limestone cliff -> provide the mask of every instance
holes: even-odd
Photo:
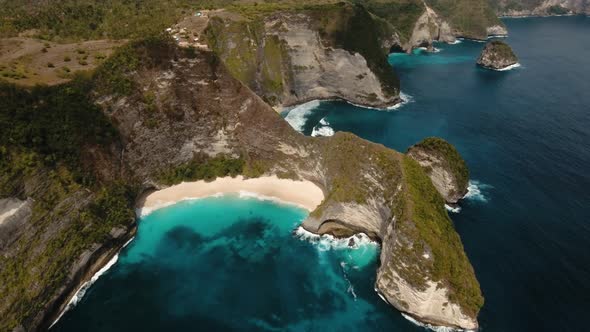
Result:
[[[458,1],[440,0],[430,0],[426,1],[418,0],[372,0],[360,1],[371,11],[391,24],[399,37],[400,42],[393,51],[401,49],[408,52],[417,47],[426,47],[432,50],[434,41],[453,43],[459,37],[482,40],[492,35],[506,35],[507,31],[504,25],[495,15],[493,11],[485,0],[462,0]]]
[[[518,63],[518,58],[514,53],[509,45],[502,41],[494,40],[487,43],[481,53],[477,61],[477,64],[487,69],[500,70],[507,68]]]
[[[395,40],[394,32],[390,25],[369,13],[363,7],[340,3],[341,4],[310,6],[296,9],[279,10],[250,19],[240,16],[212,17],[207,33],[210,47],[219,55],[232,73],[267,102],[274,106],[289,106],[315,99],[341,99],[365,106],[384,108],[395,105],[399,100],[399,83],[386,59],[391,40]]]
[[[89,94],[76,95],[72,102],[79,103],[87,96],[91,103],[83,107],[72,107],[66,118],[51,118],[52,112],[39,113],[51,117],[36,125],[47,127],[41,136],[63,127],[63,122],[80,116],[81,142],[94,142],[83,136],[87,132],[102,139],[85,146],[79,156],[69,148],[81,145],[73,141],[62,158],[61,147],[51,154],[19,138],[16,129],[1,134],[13,137],[11,145],[2,146],[1,172],[2,197],[33,198],[33,217],[20,218],[21,230],[1,250],[0,289],[5,300],[0,306],[0,330],[10,330],[16,327],[32,330],[48,326],[83,279],[103,262],[133,234],[134,221],[130,214],[134,201],[144,189],[165,187],[170,182],[239,173],[252,177],[268,174],[313,181],[324,190],[326,199],[303,225],[313,232],[349,234],[363,231],[383,243],[376,287],[392,305],[420,320],[434,324],[472,329],[477,327],[477,316],[483,300],[474,272],[464,252],[460,239],[443,207],[443,200],[422,168],[410,157],[346,133],[339,133],[329,138],[306,137],[294,131],[271,107],[234,77],[214,53],[178,48],[168,41],[148,40],[125,48],[103,65],[89,83]],[[27,105],[37,100],[13,87],[2,87],[5,104],[19,107],[0,108],[2,123],[7,128],[23,128],[29,121],[19,114],[37,111]],[[54,93],[66,93],[57,100],[61,106],[78,87],[72,85],[45,89],[40,108],[52,105]],[[90,114],[101,120],[103,115],[115,129],[103,132],[86,118]],[[31,153],[42,157],[31,165]],[[73,154],[78,160],[64,159]],[[54,136],[42,136],[47,141]]]
[[[447,142],[439,138],[428,138],[413,146],[408,149],[407,155],[418,162],[430,178],[435,187],[448,204],[456,204],[467,192],[469,176],[469,172],[464,160],[453,146]]]
[[[531,16],[543,16],[562,15],[583,14],[590,15],[590,1],[586,0],[534,0],[530,1],[516,0],[489,0],[492,7],[494,7],[498,14],[502,16],[516,17]]]

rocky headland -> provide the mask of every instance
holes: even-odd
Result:
[[[449,143],[439,138],[432,137],[424,140],[408,149],[407,155],[418,162],[430,178],[435,187],[448,204],[455,204],[467,194],[469,175],[469,171],[465,162],[456,149]]]
[[[502,41],[498,40],[494,40],[487,43],[483,49],[477,61],[477,64],[482,67],[487,69],[498,70],[504,70],[510,68],[518,63],[518,59],[511,48],[508,44]]]
[[[305,229],[320,234],[346,235],[362,232],[383,243],[376,288],[394,306],[419,320],[433,324],[471,329],[477,327],[477,314],[483,302],[478,282],[444,207],[444,201],[423,169],[410,157],[346,133],[339,133],[329,138],[306,137],[294,131],[270,106],[234,77],[214,53],[182,49],[166,40],[147,40],[127,46],[107,62],[87,84],[89,101],[96,116],[113,124],[114,131],[101,134],[105,139],[88,145],[75,164],[58,161],[59,174],[49,168],[46,158],[38,159],[45,151],[22,145],[3,152],[3,197],[14,197],[10,206],[33,200],[32,213],[20,213],[18,230],[2,249],[2,293],[6,295],[1,308],[3,330],[18,328],[29,330],[47,327],[54,320],[83,281],[94,272],[131,237],[135,229],[134,206],[141,193],[151,188],[162,188],[184,181],[241,175],[252,178],[269,175],[315,183],[324,193],[325,198],[304,223]],[[36,103],[34,94],[3,86],[3,96]],[[93,181],[77,179],[72,173],[82,171],[93,176]],[[16,114],[35,111],[35,108],[11,109]],[[69,117],[88,116],[88,108],[80,115],[74,108]],[[61,91],[58,86],[45,91],[50,95]],[[27,150],[31,162],[21,164]],[[69,86],[68,94],[81,86]],[[59,119],[46,119],[48,126]],[[21,121],[18,115],[10,121]]]
[[[390,50],[409,51],[416,47],[432,48],[433,41],[453,42],[456,37],[480,39],[506,31],[484,1],[410,0],[376,1],[295,5],[272,4],[235,6],[214,12],[195,37],[203,48],[181,47],[179,41],[158,35],[135,40],[117,50],[91,74],[71,76],[66,84],[28,89],[0,82],[0,95],[5,102],[0,107],[0,161],[0,294],[0,331],[44,330],[55,320],[82,283],[103,267],[136,232],[135,209],[147,193],[182,183],[226,179],[236,187],[270,178],[309,183],[322,192],[323,199],[302,225],[309,232],[344,237],[363,232],[382,245],[375,289],[393,306],[420,321],[435,325],[475,330],[483,298],[472,267],[443,204],[456,202],[465,192],[468,170],[456,150],[441,139],[426,139],[404,154],[342,132],[326,138],[306,137],[294,131],[274,110],[314,99],[340,99],[364,106],[384,108],[400,102],[400,82],[385,58]]]
[[[534,0],[530,1],[516,0],[495,0],[490,2],[500,16],[511,17],[545,16],[573,15],[580,14],[590,15],[590,1],[586,0]]]

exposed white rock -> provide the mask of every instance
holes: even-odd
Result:
[[[283,105],[292,105],[311,100],[340,98],[365,105],[393,105],[398,101],[396,96],[391,97],[386,95],[377,76],[371,71],[364,57],[357,53],[352,54],[344,49],[334,49],[323,45],[318,32],[310,28],[310,20],[306,15],[282,14],[282,26],[277,26],[275,21],[267,22],[267,27],[286,43],[290,61],[290,71],[292,75],[292,84],[283,101]]]

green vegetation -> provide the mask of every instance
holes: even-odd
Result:
[[[570,13],[570,11],[566,8],[560,5],[552,5],[554,6],[550,6],[547,10],[547,13],[550,15],[566,15]]]
[[[115,127],[98,106],[93,103],[91,95],[95,88],[104,84],[98,79],[115,75],[103,69],[102,76],[94,77],[78,75],[69,83],[53,87],[39,86],[27,89],[0,82],[0,96],[4,101],[0,107],[0,197],[33,198],[33,214],[29,222],[34,232],[26,232],[19,239],[19,244],[9,256],[0,256],[0,292],[3,298],[0,313],[3,317],[0,323],[0,331],[10,331],[19,323],[26,323],[44,307],[68,277],[70,264],[94,243],[103,243],[109,239],[109,233],[113,227],[130,227],[134,220],[133,205],[137,192],[131,179],[107,178],[101,176],[94,158],[118,158],[111,150],[121,142]],[[54,234],[47,238],[43,234]]]
[[[360,204],[366,203],[368,198],[373,194],[372,184],[366,181],[366,177],[375,177],[375,181],[383,186],[383,199],[394,207],[396,185],[401,181],[401,171],[399,166],[398,153],[383,146],[374,144],[363,140],[352,134],[338,131],[334,136],[330,137],[322,151],[324,158],[324,167],[331,171],[327,175],[330,180],[331,185],[328,189],[328,194],[324,201],[312,214],[317,217],[321,216],[324,206],[333,202],[354,202]],[[368,163],[367,159],[373,160],[375,163]]]
[[[402,249],[401,256],[412,261],[407,267],[403,267],[398,264],[404,278],[411,281],[418,287],[423,287],[426,275],[434,281],[441,281],[449,287],[449,299],[453,302],[459,304],[466,314],[475,318],[484,301],[480,288],[472,267],[465,253],[460,239],[453,226],[452,222],[444,208],[444,201],[418,163],[409,157],[403,157],[404,180],[407,186],[406,201],[403,217],[398,220],[400,231],[411,244]],[[425,260],[421,257],[427,247],[435,258],[430,263],[428,275],[424,271],[416,270],[418,266],[424,266]]]
[[[38,37],[49,40],[68,41],[109,38],[116,39],[136,39],[162,31],[196,8],[215,8],[230,5],[234,0],[150,0],[138,1],[116,0],[101,1],[97,0],[71,0],[42,2],[10,1],[0,1],[0,36],[14,36],[21,32],[33,29],[38,30]]]
[[[364,5],[369,11],[382,18],[393,26],[399,34],[400,40],[403,42],[407,42],[410,38],[417,20],[424,12],[425,8],[422,1],[418,0],[354,0],[354,2]]]
[[[133,81],[127,74],[139,68],[152,68],[165,62],[173,56],[172,40],[167,36],[160,34],[136,41],[132,42],[120,48],[114,54],[98,67],[95,73],[95,91],[105,94],[127,95],[133,91],[134,85]]]
[[[379,78],[382,83],[385,92],[391,95],[396,95],[399,91],[399,81],[388,62],[387,61],[387,54],[389,50],[384,50],[380,42],[383,37],[393,35],[392,27],[384,21],[376,18],[369,12],[359,5],[348,5],[344,3],[340,3],[332,6],[324,6],[318,7],[310,12],[319,24],[318,29],[322,38],[327,41],[329,45],[346,50],[350,52],[361,54],[366,60],[370,68]]]
[[[31,222],[40,230],[58,230],[58,234],[45,243],[41,237],[25,236],[28,241],[21,240],[18,251],[11,257],[0,256],[0,281],[1,279],[0,292],[7,295],[3,299],[10,309],[0,321],[0,330],[9,331],[19,324],[25,323],[25,318],[34,316],[44,307],[51,296],[64,285],[64,280],[69,276],[69,266],[86,250],[94,243],[102,243],[109,238],[109,233],[113,227],[129,227],[134,221],[133,201],[135,197],[135,190],[123,185],[111,185],[97,192],[93,202],[85,207],[80,207],[92,198],[78,192],[73,192],[73,188],[64,186],[63,181],[68,179],[66,174],[56,175],[55,171],[50,171],[48,184],[52,193],[61,191],[61,195],[48,195],[49,193],[42,193],[34,198],[43,202],[36,202]],[[68,213],[80,206],[78,218],[74,219]],[[72,194],[71,199],[66,197]]]
[[[451,24],[451,26],[461,32],[464,37],[483,39],[487,38],[487,27],[495,25],[504,25],[497,17],[496,14],[492,9],[486,0],[426,0],[427,4]]]
[[[90,81],[86,78],[79,76],[70,83],[55,87],[37,87],[30,90],[26,90],[7,83],[0,83],[0,96],[4,102],[0,104],[0,135],[0,145],[6,149],[17,148],[36,153],[42,160],[43,164],[48,167],[53,167],[59,162],[65,163],[72,172],[80,173],[82,149],[92,145],[107,145],[117,138],[117,131],[100,109],[89,100],[89,94],[92,86]]]
[[[289,81],[289,71],[284,69],[284,64],[290,62],[287,46],[275,35],[267,34],[261,16],[277,11],[306,13],[313,18],[312,25],[317,30],[326,45],[363,55],[369,66],[381,80],[385,92],[395,96],[399,89],[399,82],[387,60],[387,51],[381,45],[382,39],[390,37],[394,32],[390,24],[371,14],[362,7],[345,3],[310,4],[305,2],[300,4],[284,3],[272,3],[253,5],[233,5],[230,10],[240,13],[251,20],[233,20],[216,17],[212,18],[206,33],[209,44],[214,51],[223,59],[225,64],[233,75],[256,92],[266,101],[274,105],[283,93],[285,82]],[[292,68],[297,71],[304,68]]]
[[[419,149],[431,154],[439,156],[448,164],[445,168],[450,169],[452,173],[455,177],[459,188],[467,188],[469,179],[469,170],[464,160],[454,146],[441,138],[433,137],[429,137],[409,149]]]
[[[196,155],[192,160],[187,163],[177,166],[160,174],[157,178],[162,183],[169,185],[173,185],[185,181],[191,181],[204,180],[211,181],[218,177],[230,176],[234,177],[243,173],[245,162],[242,158],[233,158],[225,155],[221,155],[211,158],[205,155]]]
[[[489,43],[492,45],[494,52],[495,52],[500,56],[504,58],[509,58],[516,59],[516,56],[510,46],[504,42],[500,40],[494,40]]]

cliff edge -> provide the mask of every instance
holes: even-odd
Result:
[[[0,306],[1,330],[46,328],[54,320],[86,276],[117,250],[134,232],[133,206],[141,193],[150,188],[162,188],[178,182],[240,174],[250,178],[268,175],[313,181],[324,191],[326,199],[304,222],[304,228],[319,234],[331,233],[350,234],[363,232],[382,242],[381,265],[377,273],[376,287],[389,303],[419,320],[433,324],[468,329],[477,328],[477,315],[484,302],[475,274],[452,223],[443,206],[444,201],[422,168],[408,156],[347,133],[340,133],[328,138],[306,137],[296,132],[264,101],[238,80],[214,53],[180,48],[168,39],[148,39],[127,45],[105,62],[91,78],[81,77],[67,85],[28,91],[9,85],[2,85],[0,92],[5,101],[0,109],[3,130],[0,165],[1,197],[18,197],[15,204],[32,198],[32,216],[23,212],[19,230],[1,250],[0,289],[5,299]],[[21,132],[21,128],[43,128],[38,131]]]
[[[469,177],[469,171],[465,162],[454,146],[444,140],[439,138],[432,137],[424,140],[408,149],[407,155],[418,162],[430,178],[433,184],[437,190],[448,204],[456,204],[467,192]]]

